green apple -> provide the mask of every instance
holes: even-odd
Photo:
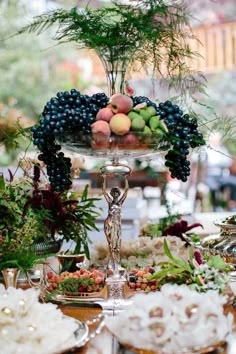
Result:
[[[163,132],[164,131],[158,128],[155,130],[155,133],[156,137],[159,137],[157,138],[162,139],[165,135],[165,133]]]

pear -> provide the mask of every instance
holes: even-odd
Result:
[[[131,119],[129,120],[138,119],[142,118],[137,112],[131,111],[128,113],[128,117]]]
[[[143,119],[144,119],[146,123],[148,122],[152,115],[152,114],[149,113],[147,109],[142,109],[139,111],[139,115],[141,115]]]
[[[152,129],[150,130],[155,130],[159,125],[160,120],[159,116],[152,116],[149,121],[149,127]]]
[[[146,136],[152,136],[152,132],[150,128],[146,125],[145,126],[143,130],[143,135]]]
[[[161,140],[163,137],[164,139],[165,133],[163,132],[164,131],[159,128],[158,127],[155,131],[155,135]]]
[[[145,122],[142,118],[142,117],[139,116],[139,118],[136,118],[132,120],[131,125],[131,129],[137,131],[141,131],[143,130],[145,126]]]
[[[148,106],[146,110],[147,111],[148,111],[151,117],[156,115],[156,109],[152,106]]]

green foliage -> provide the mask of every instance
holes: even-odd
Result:
[[[140,0],[137,5],[129,4],[122,4],[118,1],[114,1],[113,5],[94,10],[88,6],[84,9],[73,8],[69,10],[59,9],[36,17],[31,24],[25,26],[16,33],[21,34],[28,32],[35,32],[39,34],[45,31],[52,26],[58,26],[54,38],[60,43],[73,42],[80,48],[94,49],[105,64],[106,70],[111,73],[111,80],[113,85],[119,70],[125,70],[128,64],[140,71],[140,67],[146,69],[151,67],[155,76],[171,79],[170,87],[192,88],[200,83],[188,67],[186,59],[196,55],[191,50],[187,40],[194,38],[188,25],[189,14],[184,4],[175,2],[170,5],[166,0]]]
[[[96,206],[96,202],[101,198],[89,197],[88,194],[89,189],[87,184],[80,196],[78,193],[64,192],[65,193],[50,192],[49,199],[52,201],[54,197],[58,204],[51,204],[51,209],[47,209],[50,213],[51,218],[49,225],[52,237],[54,237],[55,231],[67,241],[73,240],[76,244],[74,251],[74,254],[85,253],[87,258],[90,259],[88,246],[89,240],[88,235],[88,231],[95,230],[99,230],[96,226],[96,220],[100,213],[99,209]],[[56,207],[56,213],[54,212]]]
[[[177,213],[171,214],[171,213],[164,217],[160,218],[159,222],[157,223],[148,223],[143,227],[142,231],[142,235],[144,235],[152,238],[157,237],[159,237],[163,236],[163,233],[165,229],[169,226],[173,224],[178,220],[180,219],[181,215]]]
[[[216,255],[209,259],[210,260],[206,263],[211,267],[213,267],[220,270],[225,271],[226,269],[226,264],[222,258],[218,255]]]
[[[4,254],[0,254],[0,270],[3,270],[7,268],[16,268],[21,270],[25,272],[28,271],[33,268],[33,267],[36,263],[40,262],[42,256],[38,256],[30,250],[25,250],[27,249],[18,250],[18,249],[10,253]],[[1,251],[1,245],[0,247],[0,253]]]
[[[83,278],[79,277],[77,278],[67,278],[61,282],[59,284],[59,288],[58,290],[65,294],[67,293],[76,294],[79,292],[79,287],[82,286],[86,288],[92,285],[94,285],[94,281],[95,282],[93,278]]]
[[[9,182],[5,181],[4,177],[0,175],[0,270],[9,267],[16,267],[25,271],[30,269],[40,257],[36,255],[33,249],[33,245],[39,238],[44,237],[47,233],[43,221],[46,213],[40,212],[35,215],[31,209],[24,218],[23,213],[24,206],[27,200],[28,193],[32,190],[32,185],[30,180],[26,178],[19,180]]]
[[[221,257],[219,256],[214,257],[208,260],[208,262],[201,265],[198,264],[194,256],[192,249],[190,247],[189,258],[186,262],[183,260],[174,256],[171,252],[165,239],[164,244],[164,249],[166,256],[170,259],[166,262],[162,262],[159,264],[160,270],[153,274],[150,278],[150,280],[158,279],[159,283],[157,284],[160,286],[166,283],[186,284],[198,291],[206,291],[210,289],[218,290],[219,292],[223,291],[226,285],[228,279],[226,275],[221,271],[229,270]]]
[[[9,34],[12,33],[25,23],[25,19],[32,14],[29,6],[13,1],[0,1],[0,40],[1,44],[0,49],[0,102],[9,103],[9,99],[14,99],[17,107],[22,111],[22,115],[27,115],[36,121],[38,115],[41,111],[44,104],[54,93],[58,88],[62,90],[66,89],[71,83],[71,79],[70,74],[58,69],[58,65],[65,60],[71,60],[71,57],[75,56],[75,51],[68,46],[65,52],[62,47],[55,47],[50,50],[45,50],[52,45],[50,39],[46,34],[41,37],[36,38],[30,35],[26,35],[21,38],[9,38]]]
[[[14,179],[11,173],[11,181],[6,181],[3,176],[0,176],[0,269],[10,265],[25,269],[38,258],[35,254],[33,245],[37,242],[44,242],[54,237],[56,233],[60,234],[65,239],[75,241],[76,245],[74,252],[77,254],[84,252],[89,260],[88,233],[89,230],[97,229],[95,222],[99,212],[95,205],[98,198],[93,198],[88,196],[88,186],[85,187],[81,196],[66,192],[61,194],[56,192],[45,189],[39,189],[36,181],[36,177],[30,178],[24,177],[20,179]]]

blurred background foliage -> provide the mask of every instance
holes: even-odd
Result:
[[[83,90],[89,86],[90,82],[85,82],[80,78],[79,71],[75,70],[77,65],[76,61],[78,56],[75,47],[71,45],[61,46],[56,46],[50,38],[49,32],[39,36],[31,35],[27,34],[20,37],[11,37],[12,34],[34,16],[46,10],[44,2],[38,1],[30,1],[4,0],[0,2],[0,37],[1,41],[0,52],[0,143],[0,165],[7,165],[13,162],[17,156],[18,150],[24,149],[25,144],[22,145],[22,139],[13,140],[19,136],[19,124],[23,127],[32,126],[39,118],[42,110],[45,104],[56,92],[66,90],[76,86],[79,90]],[[46,4],[51,8],[60,5],[52,3]]]

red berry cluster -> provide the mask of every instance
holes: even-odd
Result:
[[[146,291],[144,292],[156,291],[158,288],[158,280],[150,280],[150,278],[155,271],[152,267],[148,267],[142,270],[140,269],[134,269],[130,271],[128,279],[128,284],[131,289],[137,291]]]

